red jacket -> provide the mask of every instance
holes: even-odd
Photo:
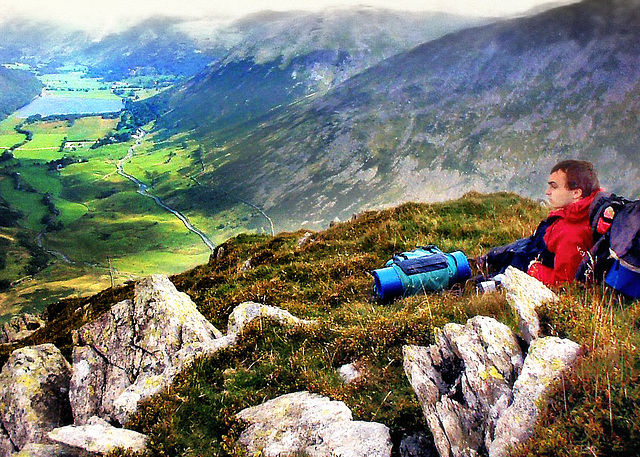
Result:
[[[543,238],[549,251],[555,254],[553,268],[537,263],[532,264],[526,272],[547,285],[555,285],[560,283],[573,281],[585,253],[587,253],[593,245],[593,233],[589,221],[589,214],[590,206],[598,192],[594,192],[592,195],[571,204],[567,207],[549,212],[549,217],[555,216],[559,217],[547,230]]]

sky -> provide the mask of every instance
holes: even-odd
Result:
[[[204,17],[225,23],[251,13],[263,10],[308,10],[315,11],[338,6],[369,6],[414,11],[439,11],[462,14],[494,17],[518,15],[546,3],[551,0],[304,0],[113,0],[0,0],[0,18],[7,20],[20,16],[26,16],[36,20],[50,20],[66,23],[72,27],[104,32],[131,25],[147,17],[160,15],[177,16],[189,19],[199,19]],[[565,4],[572,0],[563,0]]]

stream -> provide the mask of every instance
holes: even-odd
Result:
[[[208,238],[206,234],[191,224],[187,217],[177,210],[174,209],[165,204],[160,198],[148,192],[148,186],[133,176],[124,171],[124,163],[132,157],[134,152],[134,145],[129,148],[128,154],[117,162],[116,167],[118,173],[122,176],[128,179],[134,183],[139,187],[138,193],[142,195],[153,199],[155,203],[178,218],[185,226],[188,230],[198,235],[212,252],[215,248],[215,244]]]

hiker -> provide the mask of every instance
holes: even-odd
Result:
[[[565,160],[558,163],[551,169],[546,194],[551,208],[548,218],[542,221],[532,236],[515,242],[509,245],[492,249],[489,253],[477,260],[487,267],[503,272],[509,264],[524,271],[547,285],[554,285],[574,280],[579,266],[584,256],[594,244],[594,240],[589,218],[590,205],[601,188],[592,163],[580,160]]]

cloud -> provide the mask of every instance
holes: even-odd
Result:
[[[150,16],[173,16],[191,19],[207,17],[223,23],[257,11],[266,10],[318,10],[335,6],[354,6],[358,5],[390,8],[389,0],[188,0],[164,2],[152,0],[3,0],[0,3],[0,17],[10,20],[17,17],[25,17],[39,21],[51,21],[100,34],[130,26]],[[440,11],[478,16],[504,16],[519,14],[545,3],[549,0],[395,0],[392,9],[415,11]],[[572,0],[563,0],[566,4]]]

